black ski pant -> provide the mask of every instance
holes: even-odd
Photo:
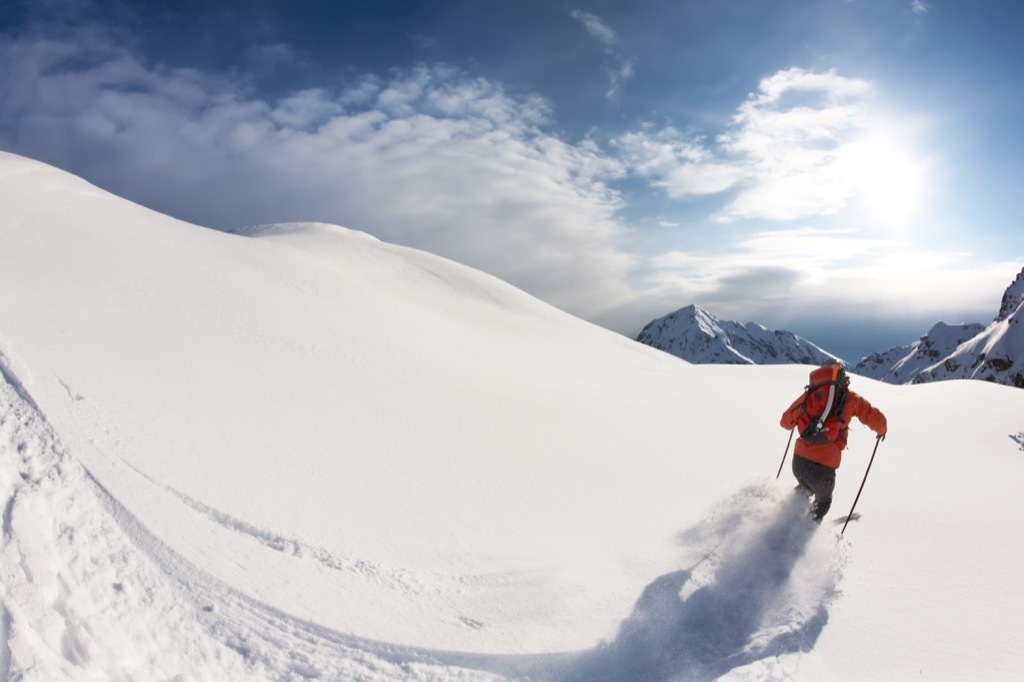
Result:
[[[836,477],[836,470],[794,454],[792,465],[793,473],[797,480],[800,488],[805,490],[814,496],[814,516],[819,520],[825,516],[831,506]]]

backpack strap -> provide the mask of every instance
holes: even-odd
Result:
[[[832,412],[836,394],[836,384],[833,382],[829,384],[829,391],[826,404],[821,414],[817,419],[817,429],[821,430],[826,420]]]

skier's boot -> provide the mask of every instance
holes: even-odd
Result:
[[[816,522],[820,523],[830,508],[832,500],[830,498],[820,499],[816,497],[813,509],[813,518]]]

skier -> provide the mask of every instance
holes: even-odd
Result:
[[[786,430],[798,429],[799,437],[794,448],[792,470],[798,482],[798,488],[814,498],[812,513],[814,519],[820,522],[830,508],[836,477],[836,470],[840,465],[842,451],[846,448],[849,422],[854,416],[877,434],[879,439],[884,439],[887,431],[886,416],[862,397],[849,389],[850,380],[841,365],[823,365],[810,373],[810,384],[783,414],[779,424]]]

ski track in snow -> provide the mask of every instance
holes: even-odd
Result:
[[[287,616],[236,591],[192,566],[140,525],[74,458],[68,455],[47,421],[5,380],[0,388],[0,493],[4,498],[2,560],[2,623],[6,648],[0,656],[0,679],[39,680],[115,679],[266,680],[337,679],[390,680],[495,679],[493,675],[428,660],[430,654],[364,641]],[[123,656],[128,651],[136,652],[130,661]]]
[[[659,577],[646,587],[615,639],[589,651],[536,655],[489,655],[431,651],[366,640],[295,618],[245,595],[189,564],[140,524],[61,444],[59,437],[2,362],[4,382],[0,389],[0,491],[3,500],[0,601],[0,679],[217,679],[250,680],[356,679],[368,680],[494,680],[503,678],[607,682],[622,680],[785,680],[796,673],[797,654],[811,649],[828,621],[828,606],[837,593],[847,546],[807,520],[805,499],[765,484],[751,485],[732,496],[678,538],[686,568]],[[153,481],[220,525],[277,549],[311,557],[337,570],[367,570],[372,568],[254,527]]]
[[[152,478],[128,462],[122,460],[123,464],[158,488],[177,499],[193,510],[217,525],[229,531],[248,537],[265,546],[300,559],[310,559],[331,570],[358,573],[378,582],[399,588],[409,594],[416,594],[421,590],[407,571],[388,569],[378,563],[356,558],[341,557],[324,548],[315,546],[295,538],[290,538],[261,528],[212,507]]]

